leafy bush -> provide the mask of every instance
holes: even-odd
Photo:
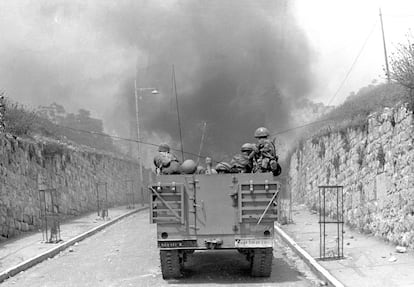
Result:
[[[6,105],[4,117],[5,131],[6,132],[19,136],[28,135],[31,130],[35,124],[37,117],[33,111],[29,111],[22,106],[16,103],[13,103],[6,99],[5,101]]]
[[[313,138],[324,136],[328,136],[334,132],[339,132],[344,143],[344,148],[349,149],[347,137],[346,139],[347,128],[364,130],[366,132],[368,124],[367,119],[368,115],[376,111],[379,111],[386,107],[391,107],[401,102],[407,101],[408,91],[401,85],[393,83],[386,84],[370,85],[361,89],[355,94],[351,94],[343,104],[337,107],[319,119],[320,123],[309,127],[305,133],[312,135]]]
[[[338,122],[347,119],[366,118],[371,113],[382,109],[386,107],[391,107],[397,104],[397,103],[405,100],[407,95],[407,90],[399,84],[390,83],[388,84],[370,85],[359,90],[357,94],[349,96],[344,103],[323,117],[326,119],[331,118]]]
[[[4,117],[5,125],[5,132],[18,136],[31,136],[35,134],[39,134],[48,137],[60,140],[67,140],[94,148],[114,152],[115,148],[113,144],[112,139],[104,134],[102,120],[91,118],[89,111],[80,109],[78,115],[72,114],[68,114],[63,118],[60,114],[57,122],[57,117],[51,118],[44,113],[31,110],[19,104],[6,99],[6,108]],[[53,103],[50,107],[64,108],[59,105]]]
[[[407,35],[407,42],[403,44],[401,43],[397,46],[395,51],[391,55],[389,58],[390,64],[391,69],[390,74],[391,79],[406,88],[408,92],[408,101],[410,109],[414,112],[414,38],[410,31]]]

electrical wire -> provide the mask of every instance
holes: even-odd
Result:
[[[329,106],[339,93],[352,71],[360,57],[377,24],[376,20],[373,26],[366,38],[362,46],[352,64],[345,77],[338,88],[335,93],[329,101],[327,106]],[[131,139],[102,133],[72,128],[67,126],[57,125],[59,127],[85,133],[107,137],[120,140],[148,145],[158,147],[159,145],[154,143]],[[273,136],[283,134],[295,130],[313,125],[335,119],[335,117],[329,118],[312,122],[277,132],[271,134],[270,136]],[[205,158],[208,156],[204,156],[190,152],[185,152],[182,147],[182,138],[181,141],[181,149],[176,149],[172,148],[170,149],[185,154],[195,156],[201,158]],[[173,81],[175,81],[175,75],[173,69]],[[181,127],[179,121],[180,135],[181,139]],[[220,162],[218,161],[212,160],[215,162]],[[176,88],[174,82],[174,88]],[[178,105],[177,110],[178,112]]]
[[[128,138],[117,136],[99,132],[90,131],[74,128],[62,125],[55,124],[56,126],[78,132],[101,136],[124,141],[138,143],[151,146],[158,147],[159,147],[159,144],[157,144],[150,142]],[[199,155],[195,153],[189,152],[185,152],[184,150],[184,154],[190,155],[198,157]],[[179,149],[169,148],[174,151],[181,152],[181,149]],[[206,158],[208,156],[199,156],[202,158]]]
[[[335,93],[329,101],[327,105],[329,106],[331,103],[339,93],[343,86],[347,80],[352,71],[360,57],[368,41],[377,25],[378,21],[375,21],[369,33],[365,39],[363,44],[356,57],[352,63],[350,68],[345,76],[343,80],[338,88]]]
[[[321,120],[315,121],[309,123],[294,127],[288,129],[273,133],[270,134],[270,136],[274,136],[282,134],[295,130],[309,126],[324,122],[333,120],[335,117],[331,118],[329,118]]]
[[[360,57],[368,41],[371,36],[377,25],[378,21],[375,21],[370,31],[364,41],[362,46],[354,60],[351,65],[350,68],[336,91],[333,96],[332,96],[328,102],[327,106],[329,106],[339,93],[346,81],[350,75]],[[279,135],[282,134],[295,130],[309,126],[328,121],[335,119],[337,118],[335,117],[331,118],[329,118],[321,120],[310,122],[309,123],[294,127],[284,130],[279,132],[271,133],[271,136]]]

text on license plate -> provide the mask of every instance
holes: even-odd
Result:
[[[273,240],[271,239],[235,239],[235,247],[273,247]]]

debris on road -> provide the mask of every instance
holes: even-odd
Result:
[[[396,252],[399,253],[406,253],[407,252],[407,248],[402,246],[396,246]]]
[[[393,262],[397,261],[397,258],[395,256],[391,256],[388,260],[389,262]]]

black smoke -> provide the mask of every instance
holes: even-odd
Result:
[[[240,144],[253,141],[254,130],[260,126],[267,126],[273,132],[287,127],[291,121],[289,110],[308,93],[311,87],[310,61],[311,53],[305,37],[296,25],[288,1],[235,1],[180,1],[168,8],[153,9],[149,1],[146,5],[118,6],[102,19],[101,25],[105,26],[119,42],[138,47],[138,82],[140,87],[149,87],[156,86],[163,93],[157,98],[144,95],[141,104],[145,106],[143,113],[143,124],[147,136],[154,134],[167,134],[172,137],[174,146],[179,147],[179,138],[177,114],[174,93],[172,89],[172,67],[174,63],[184,145],[184,149],[189,152],[198,153],[203,123],[207,123],[206,137],[203,153],[211,155],[217,159],[227,158],[239,150]],[[123,93],[129,100],[129,114],[134,114],[131,98],[131,85]]]
[[[82,107],[92,111],[93,117],[103,117],[107,132],[126,137],[134,137],[135,126],[134,81],[136,77],[138,87],[156,87],[161,93],[153,96],[147,91],[141,93],[141,123],[143,140],[156,143],[165,140],[179,149],[179,137],[175,98],[172,88],[172,68],[174,64],[185,151],[198,153],[203,123],[207,123],[203,154],[210,154],[216,159],[227,158],[239,150],[241,143],[253,141],[253,131],[260,126],[266,126],[272,131],[284,130],[293,122],[289,111],[310,92],[312,79],[310,66],[313,56],[304,34],[296,24],[291,0],[270,1],[226,0],[185,0],[63,1],[42,0],[34,1],[1,2],[0,6],[0,20],[3,44],[0,48],[0,87],[11,97],[34,106],[57,102],[73,112]]]

